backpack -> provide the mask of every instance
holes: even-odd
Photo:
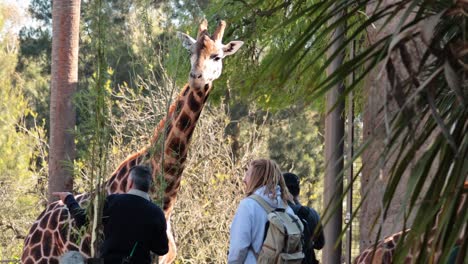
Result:
[[[303,225],[297,216],[286,213],[285,208],[273,208],[259,196],[254,194],[249,197],[260,203],[267,213],[268,220],[266,224],[265,235],[264,241],[260,252],[257,256],[257,264],[280,264],[284,263],[295,264],[301,264],[304,258],[304,254],[302,250],[303,230]]]
[[[304,233],[303,251],[305,256],[303,264],[317,264],[319,263],[315,256],[314,247],[314,242],[311,238],[315,229],[315,224],[313,220],[314,219],[310,219],[309,212],[309,208],[301,205],[290,204],[290,206],[301,221],[304,227]]]

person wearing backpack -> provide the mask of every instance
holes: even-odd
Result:
[[[301,240],[303,229],[301,221],[295,216],[293,211],[287,204],[287,200],[290,195],[285,184],[280,168],[273,160],[263,159],[259,159],[251,162],[244,177],[245,189],[246,197],[241,201],[231,224],[228,258],[228,264],[281,263],[301,263],[304,257]]]
[[[300,218],[304,225],[304,238],[303,249],[305,256],[303,263],[306,264],[317,264],[319,263],[315,255],[314,249],[318,250],[323,248],[325,241],[319,215],[315,209],[305,206],[301,205],[299,201],[300,185],[299,177],[293,173],[287,172],[283,174],[284,180],[289,192],[292,196],[292,202],[290,198],[288,205],[292,208],[296,215]]]

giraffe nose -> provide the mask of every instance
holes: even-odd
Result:
[[[191,78],[196,79],[200,79],[202,76],[202,74],[200,73],[191,72],[190,75]]]

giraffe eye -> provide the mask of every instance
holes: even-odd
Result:
[[[214,61],[218,61],[222,58],[218,55],[212,55],[211,57]]]

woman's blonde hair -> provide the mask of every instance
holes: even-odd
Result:
[[[266,185],[265,194],[269,194],[273,195],[273,198],[276,198],[276,186],[279,185],[281,189],[281,199],[286,203],[290,199],[290,195],[285,183],[282,173],[279,167],[275,161],[266,159],[257,159],[259,160],[254,160],[250,163],[251,171],[251,176],[250,180],[247,184],[246,189],[246,195],[249,196],[255,192],[259,188]]]

